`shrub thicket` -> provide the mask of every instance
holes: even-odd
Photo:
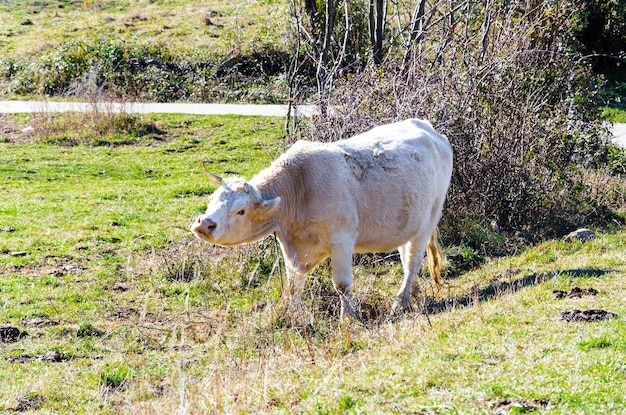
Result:
[[[580,44],[580,50],[592,59],[594,70],[605,75],[612,83],[612,89],[622,97],[626,96],[626,0],[589,0],[582,3],[580,12],[581,20],[576,36]]]
[[[543,230],[545,234],[584,224],[592,214],[593,206],[588,201],[581,169],[595,165],[603,156],[608,134],[600,122],[594,97],[599,90],[589,66],[575,50],[573,35],[579,22],[575,1],[537,2],[520,1],[504,2],[471,2],[456,0],[444,3],[436,2],[423,10],[419,24],[406,25],[418,29],[418,33],[405,33],[406,43],[390,42],[385,63],[356,68],[346,66],[320,96],[333,110],[313,121],[303,135],[330,142],[363,131],[377,124],[412,117],[420,117],[430,119],[437,129],[449,137],[455,152],[455,166],[444,218],[445,229],[449,235],[461,235],[460,228],[471,222],[489,224],[493,229],[520,230]]]
[[[0,87],[7,92],[19,95],[76,96],[81,98],[85,89],[96,89],[111,97],[166,102],[181,100],[204,101],[239,101],[268,103],[285,101],[285,84],[280,82],[287,60],[286,53],[267,49],[263,53],[228,58],[217,56],[181,56],[163,44],[134,44],[120,39],[103,36],[94,38],[87,35],[80,40],[68,41],[41,55],[21,58],[0,58]]]

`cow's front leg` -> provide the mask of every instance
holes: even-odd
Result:
[[[298,259],[300,256],[294,247],[293,241],[287,240],[284,236],[284,232],[279,228],[277,235],[281,248],[285,262],[287,274],[287,278],[282,287],[282,294],[279,309],[279,315],[286,318],[290,316],[299,315],[303,309],[301,298],[302,293],[306,280],[306,274],[310,269],[302,265]]]
[[[287,269],[287,280],[283,288],[282,296],[281,301],[284,305],[297,305],[301,304],[301,297],[302,293],[305,283],[306,279],[306,275],[288,266]]]
[[[284,284],[281,299],[275,315],[276,318],[275,323],[293,327],[300,327],[309,325],[314,321],[312,313],[306,309],[302,301],[302,293],[306,280],[306,274],[298,272],[287,266],[287,279]]]
[[[341,246],[335,246],[331,253],[332,278],[334,287],[339,295],[341,302],[341,316],[356,318],[359,313],[358,307],[351,294],[353,276],[352,273],[352,250]]]

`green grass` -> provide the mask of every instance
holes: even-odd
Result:
[[[304,301],[304,324],[281,325],[274,312],[280,294],[281,276],[274,240],[233,249],[214,247],[192,240],[187,227],[192,216],[202,211],[213,188],[204,177],[199,163],[206,161],[216,173],[252,176],[283,150],[282,119],[248,117],[163,115],[142,117],[142,123],[158,125],[161,134],[134,140],[132,145],[121,145],[105,136],[95,140],[84,137],[79,145],[66,145],[42,136],[30,143],[0,143],[0,324],[25,330],[29,336],[0,346],[0,412],[32,410],[37,413],[304,413],[327,414],[362,413],[490,414],[507,399],[519,403],[511,413],[525,413],[535,401],[548,400],[532,413],[567,414],[617,413],[626,405],[623,388],[626,371],[625,317],[626,313],[626,231],[622,228],[598,230],[598,238],[587,243],[552,240],[526,249],[513,257],[485,258],[481,267],[449,280],[441,291],[421,282],[434,310],[427,317],[416,312],[394,322],[384,319],[402,275],[398,260],[360,257],[355,272],[355,294],[380,313],[364,325],[337,320],[338,301],[332,290],[327,266],[321,266],[309,280]],[[559,313],[574,309],[604,309],[618,314],[619,318],[591,323],[569,323],[559,320]],[[598,296],[555,300],[551,290],[567,290],[575,286],[596,288]],[[52,352],[61,354],[60,362],[18,361]],[[20,117],[18,122],[29,123],[34,120]],[[25,256],[9,255],[24,250]]]
[[[602,112],[603,116],[607,117],[611,122],[622,123],[626,123],[626,109],[622,108],[610,107],[603,107]]]
[[[0,252],[29,251],[27,255],[13,262],[33,265],[41,263],[43,258],[49,262],[61,251],[63,257],[83,257],[102,249],[132,249],[146,245],[145,235],[153,235],[158,228],[160,239],[173,226],[181,226],[202,206],[204,199],[195,195],[207,195],[213,187],[204,179],[200,162],[207,162],[215,171],[249,176],[260,168],[272,155],[279,154],[280,120],[243,118],[244,122],[235,122],[236,117],[170,117],[163,115],[152,118],[173,134],[184,124],[187,133],[172,141],[148,143],[144,146],[77,146],[69,147],[46,144],[17,145],[6,144],[0,159],[0,170],[5,188],[11,195],[0,203],[0,228],[16,227],[17,231],[5,234],[0,246]],[[106,137],[98,137],[97,143],[108,144]]]

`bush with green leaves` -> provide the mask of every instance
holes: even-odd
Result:
[[[166,102],[181,100],[208,101],[222,100],[254,102],[278,102],[285,100],[286,88],[281,81],[288,56],[283,52],[265,49],[264,55],[240,56],[229,58],[215,55],[193,56],[181,56],[165,44],[157,43],[137,44],[109,36],[91,37],[87,35],[80,39],[65,42],[41,55],[18,58],[8,57],[0,60],[0,85],[6,92],[19,95],[74,96],[81,98],[97,93],[109,97]]]

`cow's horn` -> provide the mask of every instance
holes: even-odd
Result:
[[[205,172],[211,181],[221,186],[222,184],[223,186],[223,179],[220,177],[210,172],[204,163],[202,165]]]

